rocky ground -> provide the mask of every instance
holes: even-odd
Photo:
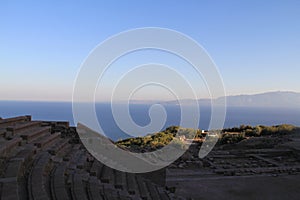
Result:
[[[201,144],[194,144],[186,154],[170,166],[167,170],[167,179],[166,184],[169,188],[173,187],[175,194],[194,199],[299,199],[300,191],[300,132],[278,136],[271,135],[269,136],[255,137],[243,140],[235,144],[223,145],[217,145],[209,155],[203,159],[197,158],[197,153]]]
[[[262,135],[258,137],[235,137],[225,142],[219,142],[211,152],[203,159],[198,158],[198,152],[202,144],[203,138],[192,143],[186,153],[165,169],[153,173],[143,174],[124,173],[107,167],[93,157],[82,144],[74,127],[69,127],[68,122],[54,122],[32,121],[30,115],[6,119],[0,119],[0,200],[15,199],[104,199],[163,199],[294,199],[299,199],[300,193],[300,133],[296,131],[285,133],[280,130],[280,134]],[[168,140],[153,136],[154,140],[144,142],[146,149],[152,151],[169,141],[170,137],[177,130],[173,128],[159,134]],[[135,145],[134,151],[140,151]],[[129,147],[126,140],[126,148]],[[252,130],[247,129],[250,134]]]

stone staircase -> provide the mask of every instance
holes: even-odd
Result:
[[[91,156],[79,140],[74,127],[69,127],[68,122],[52,122],[32,121],[30,116],[23,116],[5,119],[0,119],[0,199],[3,200],[27,199],[32,200],[64,200],[68,199],[81,200],[91,200],[102,199],[106,200],[121,199],[132,199],[159,200],[176,199],[170,192],[163,187],[152,182],[139,174],[125,173],[109,168]]]

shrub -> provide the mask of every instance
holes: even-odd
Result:
[[[220,144],[232,144],[237,143],[245,139],[246,139],[245,134],[246,133],[238,133],[236,134],[223,134],[220,140],[219,141]]]

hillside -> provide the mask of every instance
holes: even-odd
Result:
[[[181,136],[181,138],[191,139],[195,136],[197,138],[202,138],[201,130],[197,130],[185,128],[182,128],[178,126],[171,126],[165,130],[157,133],[151,134],[149,134],[143,137],[140,137],[130,138],[116,142],[117,145],[121,147],[129,150],[135,152],[147,152],[154,151],[163,147],[169,144],[172,140],[176,143],[175,144],[180,146],[181,148],[185,148],[185,144],[184,141],[177,137],[175,137],[177,134]]]
[[[295,92],[283,91],[277,91],[275,92],[271,92],[256,94],[247,95],[247,94],[222,97],[215,99],[208,99],[210,98],[196,100],[200,106],[210,106],[212,101],[216,104],[221,104],[226,97],[226,105],[229,106],[252,107],[285,107],[300,108],[300,93]],[[165,105],[179,105],[179,101],[173,100],[175,101],[138,101],[132,100],[131,103],[134,104],[150,104],[157,103]],[[195,102],[195,100],[189,99],[182,99],[181,102],[184,105],[193,105]]]
[[[251,95],[247,95],[229,96],[226,98],[227,102],[227,106],[235,106],[256,107],[300,107],[300,93],[292,92],[269,92],[267,93],[257,94]],[[220,102],[225,98],[223,97],[216,100],[216,103]]]
[[[202,143],[207,133],[203,133],[200,129],[197,130],[185,128],[182,128],[178,126],[171,126],[165,130],[160,132],[141,137],[130,138],[118,141],[115,144],[130,151],[135,152],[147,152],[154,151],[163,147],[169,144],[172,140],[183,148],[185,148],[185,142],[189,141],[194,140],[194,142]],[[242,125],[239,127],[227,128],[222,130],[221,133],[218,144],[220,145],[227,144],[232,144],[240,142],[240,141],[254,137],[269,136],[278,136],[290,134],[300,132],[300,128],[292,125],[282,124],[283,125],[269,126],[262,126],[264,125],[256,126]],[[179,137],[175,137],[178,133]]]

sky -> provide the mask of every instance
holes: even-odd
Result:
[[[251,94],[272,91],[291,91],[300,92],[300,1],[294,0],[278,1],[274,0],[264,1],[255,0],[251,1],[190,1],[135,1],[131,0],[123,1],[112,0],[108,1],[21,1],[2,0],[0,4],[0,65],[1,69],[0,78],[0,100],[71,101],[74,82],[81,65],[90,53],[97,45],[113,35],[132,29],[146,27],[160,27],[178,31],[192,38],[206,50],[216,65],[223,80],[225,89],[226,95]],[[148,51],[128,56],[115,65],[103,80],[103,85],[99,85],[95,95],[101,100],[108,100],[113,86],[113,77],[120,76],[135,65],[152,62],[159,62],[170,64],[195,85],[199,85],[197,97],[202,98],[208,97],[209,93],[202,78],[193,77],[193,71],[187,70],[188,66],[173,56],[152,51]],[[150,86],[136,93],[135,99],[172,99],[172,94],[154,86]],[[126,84],[121,87],[126,88]]]

